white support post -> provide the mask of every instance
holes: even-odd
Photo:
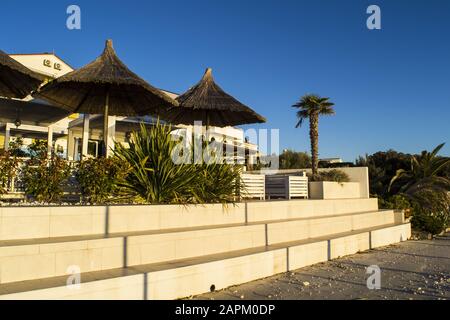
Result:
[[[82,148],[81,155],[81,159],[83,159],[88,155],[88,151],[89,133],[89,126],[90,118],[88,114],[85,114],[84,116],[83,123],[82,142]]]
[[[73,130],[69,128],[68,130],[67,143],[67,160],[72,161],[74,160],[74,156],[75,152],[74,147],[75,142],[74,137]]]
[[[5,127],[5,133],[4,146],[4,150],[7,151],[9,150],[10,132],[11,126],[8,122]]]
[[[113,151],[115,146],[114,144],[116,128],[116,117],[114,116],[108,116],[107,123],[108,121],[108,131],[106,147],[107,147],[106,152],[106,157],[109,157],[113,155]]]
[[[74,153],[73,160],[75,161],[79,161],[81,160],[78,154],[79,146],[79,140],[81,140],[77,138],[75,139],[74,140],[74,149],[73,147]]]
[[[48,140],[47,151],[47,156],[50,160],[52,154],[53,148],[53,128],[54,127],[50,126],[48,128],[48,137],[47,142]]]

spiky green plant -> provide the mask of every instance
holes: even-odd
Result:
[[[125,163],[129,169],[124,179],[117,183],[122,187],[122,191],[144,203],[163,204],[176,203],[180,204],[219,203],[227,203],[234,202],[237,192],[241,188],[240,168],[232,164],[224,164],[213,162],[206,164],[193,164],[188,161],[173,161],[176,156],[184,158],[187,154],[180,154],[179,143],[171,135],[172,129],[170,125],[161,124],[158,120],[156,125],[150,129],[142,125],[139,131],[133,133],[128,147],[117,143],[114,153],[117,158]]]
[[[198,190],[197,193],[200,199],[204,203],[230,203],[235,201],[236,197],[243,188],[241,177],[242,168],[233,164],[226,164],[212,163],[197,166],[198,170],[199,178]]]
[[[121,183],[119,184],[128,195],[137,197],[141,201],[147,203],[179,203],[198,202],[199,199],[195,191],[195,186],[198,179],[196,167],[189,164],[176,164],[172,159],[172,154],[176,147],[178,142],[173,139],[171,135],[172,129],[170,125],[163,124],[159,122],[150,130],[142,123],[139,131],[133,132],[128,148],[122,144],[116,143],[114,154],[119,159],[127,164],[129,168],[128,173]]]

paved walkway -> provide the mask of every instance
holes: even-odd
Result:
[[[274,299],[375,299],[450,299],[450,235],[430,241],[426,240],[410,241],[312,266],[284,274],[229,288],[225,290],[196,297],[194,299],[213,299],[217,300],[240,299],[250,300],[255,299],[269,300]],[[377,264],[381,270],[381,290],[368,290],[367,285],[367,280],[370,275],[366,273],[366,267]]]

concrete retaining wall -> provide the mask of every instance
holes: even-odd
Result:
[[[77,240],[48,242],[48,240],[19,242],[12,245],[0,246],[0,284],[61,276],[67,274],[68,267],[76,265],[82,273],[101,271],[119,268],[173,261],[247,249],[259,248],[270,245],[302,240],[370,228],[375,228],[394,223],[395,215],[393,211],[372,212],[331,217],[323,217],[239,226],[234,226],[186,231],[124,236],[120,235],[115,237],[86,240]]]
[[[308,217],[356,212],[374,211],[378,209],[377,199],[348,199],[346,200],[306,200],[272,201],[241,203],[225,207],[220,204],[197,206],[152,205],[146,206],[106,206],[46,207],[0,207],[0,240],[33,239],[88,235],[94,235],[180,228],[234,224],[240,224],[248,222]]]
[[[62,285],[46,289],[1,295],[0,300],[33,299],[101,299],[105,300],[120,299],[138,300],[143,299],[175,299],[208,292],[213,284],[216,290],[266,277],[322,262],[338,257],[353,254],[373,247],[373,240],[378,246],[382,242],[390,244],[406,240],[405,236],[410,232],[410,224],[404,224],[395,227],[371,231],[329,240],[310,243],[280,249],[251,254],[243,254],[238,257],[220,259],[216,261],[195,264],[190,266],[176,267],[161,271],[147,272],[143,269],[141,274],[130,275],[114,278],[81,283],[80,288],[69,288]],[[138,267],[135,272],[140,272]]]

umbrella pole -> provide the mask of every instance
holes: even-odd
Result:
[[[209,143],[209,132],[208,132],[210,124],[210,117],[209,112],[207,112],[206,123],[206,136],[205,134],[208,145]]]
[[[103,155],[106,159],[108,151],[108,125],[109,105],[109,89],[106,96],[106,98],[104,112],[104,127],[103,134],[104,146]]]

